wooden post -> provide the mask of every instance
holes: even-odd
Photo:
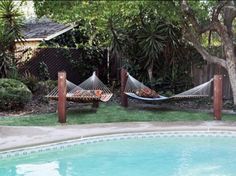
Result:
[[[222,112],[222,102],[223,104],[222,99],[222,75],[215,75],[214,78],[214,94],[213,98],[214,98],[213,104],[214,108],[214,119],[217,120],[221,120]]]
[[[67,90],[66,79],[66,72],[58,72],[58,121],[61,123],[66,123],[66,94]]]
[[[94,101],[92,105],[92,108],[98,108],[99,106],[99,101]],[[95,71],[96,76],[98,76],[98,70]],[[95,85],[93,85],[93,89],[95,90]]]
[[[127,80],[128,76],[127,75],[127,70],[123,68],[122,68],[120,73],[121,83],[121,96],[120,94],[121,98],[120,96],[121,100],[121,106],[126,107],[128,107],[128,98],[126,94],[124,93]]]

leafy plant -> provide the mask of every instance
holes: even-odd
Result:
[[[36,77],[32,74],[28,72],[25,72],[22,77],[21,80],[30,90],[33,94],[34,93],[37,91],[38,87],[37,85],[39,80],[38,79],[37,77]]]
[[[7,110],[12,109],[16,109],[21,108],[32,99],[32,94],[30,90],[28,89],[26,85],[21,82],[17,80],[11,79],[0,79],[0,109]]]
[[[136,36],[137,34],[137,39],[141,53],[141,59],[144,60],[144,68],[147,69],[149,77],[150,82],[152,82],[153,74],[153,69],[154,65],[157,61],[161,52],[162,52],[165,45],[164,42],[167,37],[164,31],[165,24],[164,23],[158,24],[153,23],[149,23],[141,28],[141,30],[138,30]]]
[[[39,75],[41,80],[46,80],[50,79],[50,75],[48,70],[48,66],[43,62],[40,62],[39,65]]]
[[[16,61],[14,56],[15,46],[15,40],[22,40],[21,30],[22,26],[21,17],[22,15],[16,7],[13,1],[6,0],[2,0],[1,2],[0,0],[0,62],[1,60],[0,69],[0,77],[7,77],[12,70],[12,68],[16,68]]]

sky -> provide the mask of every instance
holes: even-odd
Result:
[[[21,11],[24,15],[25,19],[31,19],[36,17],[36,14],[34,10],[34,2],[29,0],[24,2],[23,3],[20,7],[20,5],[21,1],[14,1],[19,7]]]

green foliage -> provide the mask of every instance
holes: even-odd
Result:
[[[39,84],[43,85],[45,85],[41,87],[44,87],[45,86],[45,91],[46,89],[45,93],[47,93],[47,94],[54,89],[57,85],[57,81],[53,80],[45,80],[47,81],[39,82]]]
[[[75,27],[71,30],[50,40],[48,41],[43,41],[40,45],[40,47],[48,47],[65,48],[82,48],[82,47],[87,45],[88,43],[89,38],[87,32],[88,31],[85,31],[83,27],[84,23],[81,22],[77,24],[79,25]]]
[[[103,64],[102,63],[102,61],[105,57],[105,53],[104,50],[94,46],[95,47],[88,47],[88,46],[80,49],[79,49],[81,54],[80,55],[80,56],[76,58],[71,56],[70,50],[63,50],[63,53],[64,57],[70,61],[71,65],[72,68],[77,70],[81,73],[80,76],[81,80],[87,79],[88,75],[91,75],[91,71],[97,70],[99,65]]]
[[[10,73],[12,70],[13,65],[13,61],[12,58],[13,58],[12,54],[4,50],[1,50],[1,47],[0,49],[0,78],[5,77],[10,74]],[[1,37],[1,33],[0,35]]]
[[[57,87],[57,81],[52,80],[49,80],[45,81],[41,81],[37,82],[36,87],[37,88],[35,92],[34,91],[34,95],[38,95],[36,96],[37,98],[37,102],[43,103],[45,104],[49,103],[49,99],[45,96],[48,94],[56,87]]]
[[[11,79],[0,79],[0,109],[7,110],[12,109],[16,109],[21,108],[27,103],[31,100],[32,94],[25,84],[17,80]]]
[[[49,70],[48,72],[48,67],[44,62],[40,62],[39,65],[39,76],[40,80],[46,80],[50,79]]]
[[[164,19],[168,18],[175,22],[178,21],[178,16],[168,9],[174,9],[175,5],[174,1],[109,1],[46,1],[34,0],[37,15],[40,16],[46,15],[56,20],[64,23],[73,22],[80,22],[82,19],[84,24],[83,26],[84,30],[88,32],[89,40],[90,45],[95,44],[98,46],[108,46],[111,44],[112,32],[111,28],[110,21],[112,21],[112,27],[116,29],[126,29],[134,25],[140,24],[140,16],[142,10],[144,18],[148,14],[152,14],[157,17],[154,19]]]
[[[27,86],[32,93],[35,93],[37,91],[38,87],[37,85],[39,80],[38,79],[38,78],[28,72],[25,72],[20,80]]]
[[[125,65],[129,72],[137,78],[146,84],[160,91],[168,92],[172,91],[172,94],[178,93],[192,86],[192,81],[190,72],[191,68],[189,66],[193,61],[195,57],[191,57],[193,53],[198,53],[192,47],[184,43],[181,38],[182,37],[180,29],[168,23],[162,22],[152,22],[156,23],[154,28],[150,29],[149,22],[145,27],[137,28],[138,27],[128,29],[127,34],[121,33],[126,38],[118,41],[118,42],[122,48],[119,53],[122,53],[122,57],[125,61]],[[153,74],[154,78],[152,82],[150,82],[146,79],[148,78],[146,70],[153,63]],[[117,31],[117,36],[120,36],[118,32]],[[201,61],[203,59],[200,57]]]
[[[14,57],[15,44],[15,40],[22,40],[21,30],[22,26],[22,23],[21,18],[22,14],[20,14],[18,9],[15,6],[14,2],[10,0],[3,0],[1,1],[0,2],[0,78],[4,77],[8,77],[9,74],[12,74],[12,70],[14,73],[16,66],[16,61]]]
[[[164,42],[167,37],[164,33],[164,24],[160,24],[160,25],[153,23],[149,23],[149,24],[144,26],[141,30],[136,32],[138,44],[139,44],[141,51],[142,58],[148,59],[147,60],[144,67],[145,68],[149,67],[149,66],[154,64],[155,60],[157,60],[161,51],[163,50],[164,46]]]

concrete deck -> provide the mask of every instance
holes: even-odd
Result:
[[[0,126],[0,151],[3,151],[11,149],[42,144],[56,142],[84,137],[99,135],[113,134],[124,133],[141,132],[162,131],[199,131],[213,131],[215,130],[236,131],[236,123],[225,122],[219,121],[213,121],[211,122],[144,122],[122,123],[112,123],[100,124],[78,125],[64,125],[52,127],[18,127],[4,126]]]

